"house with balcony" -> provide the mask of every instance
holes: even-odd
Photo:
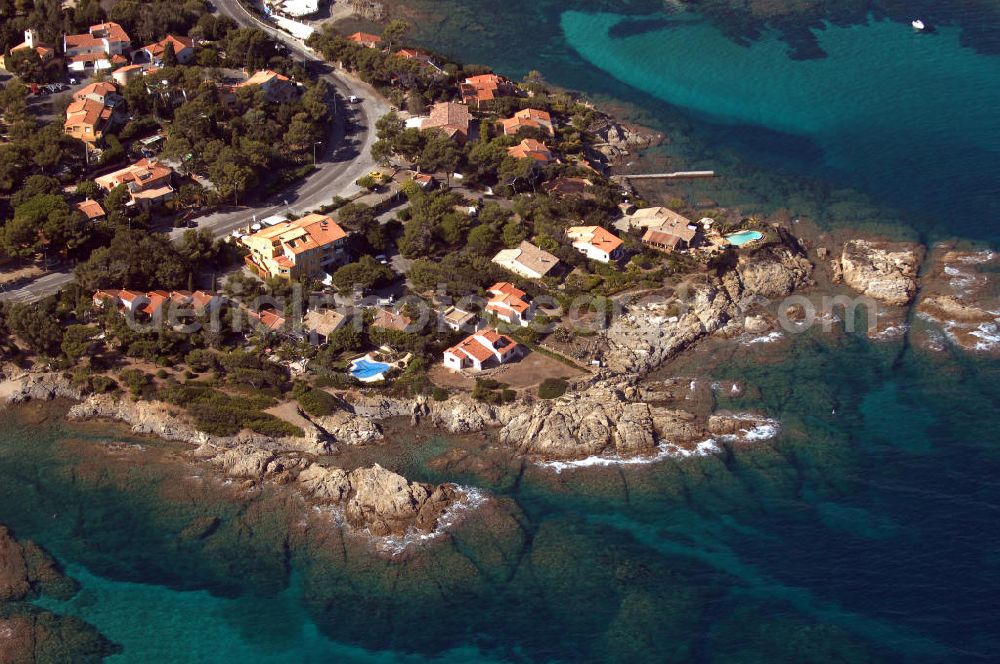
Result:
[[[118,186],[125,185],[130,193],[129,205],[137,206],[142,209],[148,209],[167,202],[175,197],[175,191],[172,185],[173,170],[152,159],[142,159],[123,169],[95,178],[95,182],[104,190],[109,192]]]
[[[119,24],[111,22],[90,26],[87,33],[72,35],[65,35],[63,39],[63,49],[68,69],[73,72],[98,71],[111,69],[116,61],[121,61],[131,49],[131,39]]]
[[[190,63],[194,58],[194,42],[190,37],[167,35],[164,39],[147,45],[136,51],[133,57],[133,64],[149,65],[156,67],[162,67],[168,46],[172,47],[178,64],[184,65]]]
[[[506,323],[523,327],[527,326],[533,318],[533,310],[528,301],[526,293],[508,282],[498,282],[486,290],[491,296],[485,307],[485,311]]]
[[[643,244],[652,249],[665,253],[690,247],[697,234],[697,227],[687,218],[665,207],[652,207],[637,210],[626,219],[630,228],[646,229],[642,238]]]
[[[517,95],[517,88],[509,80],[496,74],[490,73],[466,78],[459,86],[463,102],[471,107],[478,109],[500,97]]]
[[[510,118],[501,120],[503,131],[506,136],[516,136],[522,129],[535,129],[543,131],[551,136],[555,136],[555,130],[551,115],[547,112],[539,109],[527,108],[517,112]]]
[[[92,145],[101,142],[111,122],[113,109],[94,99],[85,98],[70,103],[66,110],[66,117],[64,121],[64,134]]]
[[[327,271],[347,261],[345,249],[347,234],[331,217],[318,214],[310,214],[297,220],[281,222],[242,238],[242,243],[250,252],[246,258],[247,265],[263,278],[279,277],[285,279],[294,280],[304,277],[320,277]]]
[[[599,226],[575,226],[567,229],[566,234],[575,249],[587,256],[589,259],[604,263],[608,263],[619,260],[623,255],[623,241],[611,232]]]
[[[504,364],[520,358],[522,354],[521,347],[509,336],[500,334],[490,328],[477,331],[458,344],[444,351],[443,356],[443,366],[456,371],[471,369],[478,372],[490,367]]]

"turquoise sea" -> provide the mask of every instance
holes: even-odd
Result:
[[[719,396],[721,406],[763,412],[784,422],[777,440],[717,457],[614,469],[457,472],[430,462],[448,448],[441,439],[396,439],[387,464],[417,480],[474,483],[495,495],[489,507],[438,544],[396,561],[374,558],[321,526],[325,519],[276,486],[248,496],[179,461],[182,446],[132,437],[116,427],[65,424],[60,403],[0,413],[0,521],[47,547],[83,586],[71,601],[39,600],[45,608],[82,617],[123,648],[109,662],[571,662],[994,662],[1000,652],[1000,447],[1000,364],[949,350],[931,356],[900,341],[875,344],[854,335],[817,333],[750,347],[720,345],[665,369],[672,374],[739,380],[752,387],[738,400]],[[621,102],[672,137],[657,157],[672,165],[716,168],[726,176],[688,193],[765,211],[784,206],[827,225],[878,227],[902,234],[996,240],[1000,181],[1000,58],[970,43],[968,3],[935,9],[936,31],[917,36],[905,21],[825,24],[810,17],[823,57],[804,58],[775,32],[740,38],[727,24],[689,13],[651,13],[650,2],[617,14],[613,3],[422,1],[412,3],[431,13],[417,40],[467,61],[488,62],[514,77],[537,68],[551,81]]]

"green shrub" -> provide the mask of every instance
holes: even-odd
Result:
[[[439,387],[434,387],[432,391],[432,398],[436,401],[442,402],[447,400],[449,397],[449,393],[446,389]]]
[[[515,401],[517,397],[517,394],[515,390],[508,388],[501,390],[501,401],[504,403],[511,403]]]
[[[313,381],[313,387],[318,388],[337,387],[338,383],[332,376],[328,375],[321,375],[316,377]]]
[[[274,399],[260,394],[242,395],[230,395],[204,385],[185,385],[171,385],[160,391],[159,396],[166,401],[184,407],[193,419],[198,429],[212,435],[225,436],[233,435],[245,428],[264,435],[280,437],[285,436],[303,436],[302,429],[262,411],[276,404]]]
[[[120,377],[128,388],[133,396],[137,397],[141,395],[149,383],[149,375],[137,369],[127,369],[121,372]]]
[[[90,387],[93,392],[98,394],[111,392],[118,388],[116,381],[110,377],[102,375],[95,375],[90,377],[89,382]]]
[[[309,389],[296,397],[301,408],[309,415],[315,417],[320,417],[332,415],[338,409],[338,404],[337,399],[323,390]]]
[[[218,366],[218,361],[215,353],[206,349],[197,349],[189,352],[185,358],[185,362],[193,371],[202,372],[213,370]]]
[[[554,399],[564,395],[568,387],[567,381],[557,378],[547,378],[538,386],[538,396],[542,399]]]

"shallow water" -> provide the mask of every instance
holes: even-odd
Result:
[[[179,447],[142,439],[143,450],[106,455],[103,440],[131,440],[115,428],[91,426],[84,431],[59,423],[55,409],[31,425],[20,412],[3,414],[0,444],[0,520],[51,549],[83,585],[80,595],[66,603],[43,600],[45,607],[81,616],[125,648],[113,661],[218,661],[222,651],[246,661],[388,661],[401,657],[463,661],[625,660],[766,660],[933,661],[988,658],[1000,645],[994,623],[1000,561],[994,554],[1000,459],[992,433],[1000,399],[1000,366],[902,353],[899,344],[876,347],[854,336],[798,336],[775,345],[719,346],[710,355],[681,360],[667,371],[687,376],[694,368],[747,385],[746,397],[717,394],[721,407],[765,412],[783,422],[773,442],[737,445],[722,455],[619,468],[529,469],[517,483],[476,478],[497,496],[485,522],[470,518],[449,537],[419,554],[390,561],[353,551],[321,524],[323,517],[274,487],[252,498],[178,460]],[[409,455],[394,456],[393,466],[426,480],[450,479],[430,469],[423,442]],[[205,517],[219,517],[215,528],[204,527]],[[427,450],[446,450],[437,440]]]
[[[489,489],[495,497],[481,518],[463,521],[449,539],[395,561],[375,557],[338,535],[327,514],[311,510],[279,487],[249,496],[183,460],[183,446],[133,438],[113,426],[68,426],[57,406],[0,413],[0,521],[51,549],[83,587],[70,602],[40,601],[48,608],[81,616],[125,648],[114,662],[496,661],[989,661],[1000,651],[998,547],[1000,364],[946,351],[936,355],[847,335],[788,335],[758,343],[716,344],[675,362],[665,373],[743,382],[746,395],[717,394],[720,407],[760,411],[783,422],[774,441],[729,447],[725,454],[642,465],[449,473],[432,463],[450,444],[399,428],[384,464],[423,481],[453,480]],[[726,169],[726,179],[692,185],[688,193],[730,204],[791,207],[826,224],[904,224],[913,232],[995,237],[997,60],[964,47],[950,27],[919,37],[897,22],[823,30],[824,61],[782,60],[783,44],[766,35],[736,48],[705,22],[666,14],[639,25],[610,14],[565,13],[568,3],[437,2],[435,10],[455,9],[445,20],[417,32],[424,44],[519,75],[538,67],[552,81],[637,104],[635,112],[667,129],[673,141],[659,151],[675,163]],[[107,454],[108,439],[142,445]],[[961,178],[962,164],[977,165],[980,176]],[[848,183],[867,190],[873,201],[843,187]],[[761,163],[795,177],[759,171]]]

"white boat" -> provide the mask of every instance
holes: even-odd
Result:
[[[925,23],[921,19],[916,19],[912,21],[911,20],[911,24],[914,29],[920,31],[924,30],[926,27]]]

